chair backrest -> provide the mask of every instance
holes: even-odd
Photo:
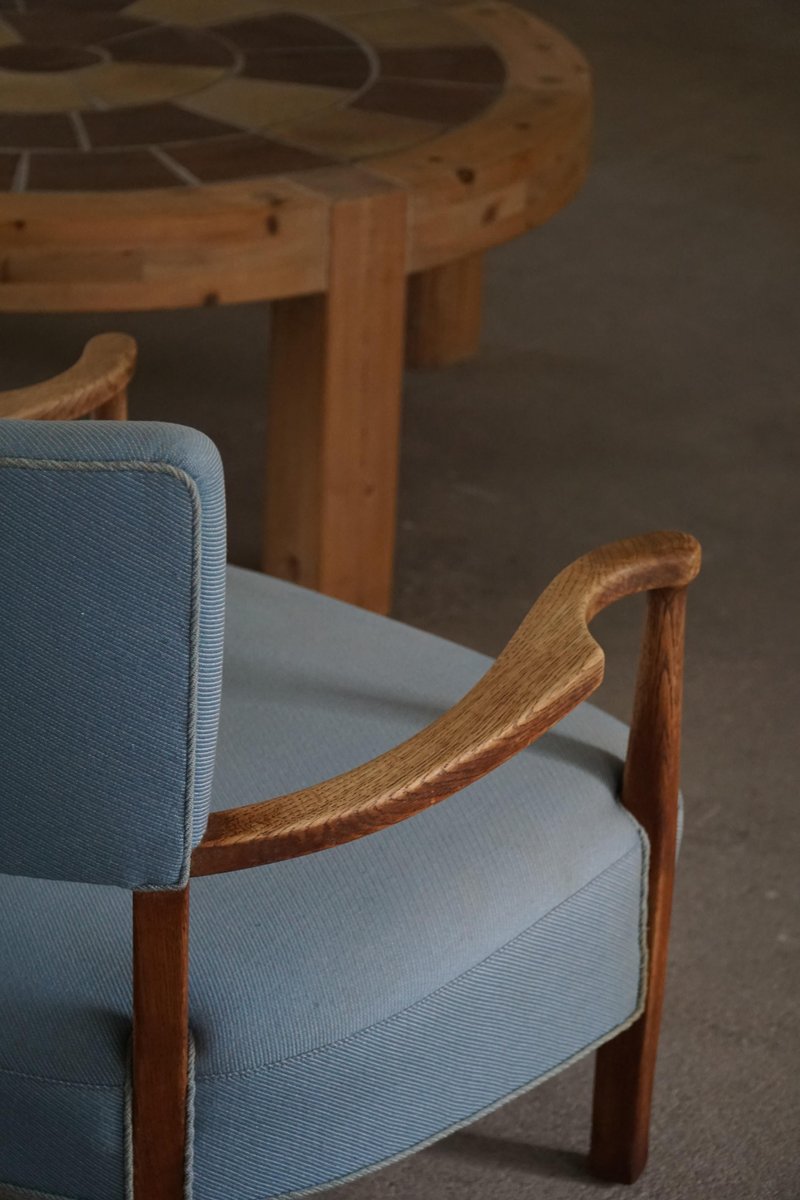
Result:
[[[133,889],[182,887],[187,880],[192,847],[202,838],[207,819],[219,712],[224,608],[225,520],[222,467],[214,444],[195,430],[156,423],[0,421],[0,873],[108,884]]]

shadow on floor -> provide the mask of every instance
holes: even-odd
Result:
[[[587,1181],[591,1179],[587,1165],[586,1156],[577,1152],[487,1135],[476,1131],[464,1130],[455,1133],[432,1146],[425,1152],[430,1155],[449,1156],[470,1160],[485,1166],[494,1166],[501,1169],[517,1169],[544,1177]]]

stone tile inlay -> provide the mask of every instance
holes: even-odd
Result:
[[[296,172],[338,162],[351,162],[424,141],[479,115],[499,98],[505,82],[505,64],[497,51],[445,11],[414,4],[375,13],[366,0],[348,12],[319,0],[319,13],[280,12],[277,0],[23,0],[0,4],[0,190],[94,192],[194,186]]]

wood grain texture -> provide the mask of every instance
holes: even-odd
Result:
[[[442,367],[467,360],[477,353],[480,339],[483,271],[483,255],[474,254],[411,276],[409,282],[406,351],[408,366],[422,368]]]
[[[338,193],[338,202],[331,208],[329,283],[327,293],[280,302],[274,306],[269,377],[264,570],[376,611],[387,612],[391,598],[402,383],[405,288],[406,198],[404,192],[387,187],[377,192],[354,171],[320,172],[314,186]]]
[[[135,369],[137,350],[135,340],[124,334],[103,334],[92,338],[87,344],[78,362],[60,375],[36,385],[0,393],[0,418],[31,419],[75,419],[97,410],[104,419],[123,419],[126,389]]]
[[[144,1200],[183,1200],[184,1192],[188,1072],[188,1004],[189,888],[179,891],[134,893],[133,900],[133,1025],[132,1108],[134,1192]]]
[[[0,311],[114,311],[206,306],[276,298],[322,290],[326,285],[327,203],[304,188],[272,176],[267,182],[126,193],[0,195]]]
[[[358,16],[348,9],[336,18],[345,29],[363,19],[381,46],[406,58],[410,47],[449,48],[450,58],[461,50],[499,56],[505,65],[505,84],[474,117],[429,137],[444,124],[447,106],[464,100],[467,80],[427,88],[431,97],[420,109],[386,117],[389,140],[383,149],[371,126],[361,150],[361,173],[370,177],[377,193],[387,181],[409,192],[406,271],[413,274],[497,245],[548,219],[573,197],[586,175],[592,97],[588,69],[582,55],[559,32],[511,4],[476,1],[449,5],[441,42],[433,31],[443,18],[436,10],[399,8]],[[313,193],[314,170],[297,166],[235,182],[108,192],[100,190],[12,193],[0,195],[0,311],[120,311],[277,299],[321,292],[328,286],[327,225],[330,200]],[[354,135],[349,123],[366,114],[363,108],[323,110],[334,123],[337,111],[345,114],[329,145],[314,124],[321,114],[309,112],[308,141],[300,118],[272,111],[268,113],[282,126],[291,119],[291,145],[316,154],[356,154],[340,143]],[[420,136],[392,141],[393,122],[420,124]],[[417,80],[405,78],[403,94],[427,95]],[[382,93],[367,88],[358,105],[377,103]],[[149,84],[141,71],[130,82],[135,89]],[[51,105],[53,78],[50,74],[44,99]],[[398,81],[389,75],[382,84],[397,90]],[[205,105],[200,92],[187,105]],[[158,172],[164,165],[152,158],[151,169]],[[282,89],[296,99],[297,86]]]
[[[677,843],[682,681],[686,589],[665,587],[650,593],[621,800],[645,829],[650,842],[648,917],[648,957],[646,1010],[636,1023],[597,1051],[592,1136],[590,1160],[595,1175],[614,1182],[633,1183],[646,1165],[654,1074],[663,1000]]]
[[[408,817],[464,787],[532,742],[596,689],[603,677],[604,655],[586,625],[603,607],[624,596],[643,591],[686,586],[699,570],[700,550],[696,541],[686,534],[661,532],[617,542],[584,556],[560,573],[540,597],[493,666],[459,703],[408,741],[353,770],[299,792],[241,808],[211,814],[205,838],[193,853],[192,874],[203,875],[296,857],[362,837]]]

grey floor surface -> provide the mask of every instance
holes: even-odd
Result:
[[[676,905],[673,949],[648,1172],[634,1189],[602,1187],[584,1171],[592,1069],[588,1061],[426,1152],[335,1192],[338,1199],[564,1200],[581,1197],[796,1199],[800,1196],[800,804],[797,797],[800,648],[796,616],[800,589],[798,412],[800,408],[800,10],[786,0],[638,4],[631,0],[540,0],[534,9],[569,33],[591,58],[597,85],[597,129],[592,177],[579,199],[552,224],[489,257],[484,345],[476,361],[451,370],[407,377],[396,616],[489,652],[497,652],[545,581],[566,561],[601,541],[656,527],[688,528],[705,544],[705,569],[691,596],[684,765],[687,820]],[[31,381],[67,364],[87,332],[117,326],[137,334],[142,356],[132,415],[194,423],[215,437],[227,464],[233,557],[251,563],[257,554],[266,325],[265,312],[257,308],[129,317],[4,317],[0,324],[5,382]],[[609,654],[601,704],[620,716],[628,713],[640,615],[634,601],[607,612],[595,626]]]

